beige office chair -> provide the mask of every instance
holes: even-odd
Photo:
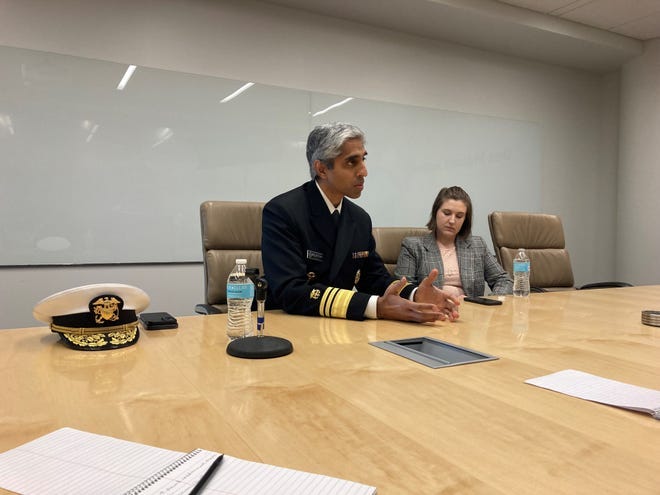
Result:
[[[489,214],[488,219],[491,236],[497,259],[506,271],[512,276],[513,260],[520,248],[525,248],[531,262],[531,270],[530,285],[533,291],[539,292],[575,289],[573,273],[568,251],[565,248],[565,238],[561,218],[556,215],[535,213],[495,211]],[[632,286],[624,282],[600,282],[581,286],[580,289]]]
[[[396,266],[401,247],[401,243],[405,237],[414,236],[422,236],[430,233],[429,229],[418,227],[374,227],[373,233],[376,243],[376,250],[382,259],[390,274],[394,275],[394,270]]]
[[[201,203],[200,212],[205,284],[204,288],[205,304],[197,304],[194,311],[203,314],[226,312],[226,282],[237,258],[246,258],[248,268],[258,268],[259,274],[263,275],[261,251],[262,212],[265,203],[251,202],[208,201]]]

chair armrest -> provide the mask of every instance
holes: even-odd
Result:
[[[197,304],[195,307],[195,312],[199,314],[209,315],[214,314],[222,314],[222,311],[209,304]]]
[[[621,282],[614,281],[610,282],[601,282],[585,284],[577,289],[580,290],[595,289],[606,288],[629,287],[633,286],[632,284],[625,282]]]

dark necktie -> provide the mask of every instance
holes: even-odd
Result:
[[[335,228],[338,228],[340,220],[340,214],[338,210],[336,209],[335,209],[331,216],[333,220]]]

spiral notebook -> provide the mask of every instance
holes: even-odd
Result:
[[[158,471],[128,490],[122,495],[145,495],[165,493],[174,495],[179,493],[186,494],[192,490],[188,483],[195,484],[207,471],[220,454],[200,449],[195,449],[179,458]]]
[[[0,454],[0,488],[27,495],[35,495],[59,493],[87,495],[93,493],[135,495],[152,495],[156,494],[179,495],[188,494],[220,453],[199,449],[183,453],[68,428],[63,428]],[[376,495],[375,487],[338,478],[244,460],[224,455],[221,464],[203,489],[205,495],[285,495],[313,493],[319,495]]]

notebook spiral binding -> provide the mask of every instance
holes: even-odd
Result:
[[[195,449],[173,462],[128,491],[122,495],[138,495],[147,489],[155,483],[201,452],[201,449]]]

